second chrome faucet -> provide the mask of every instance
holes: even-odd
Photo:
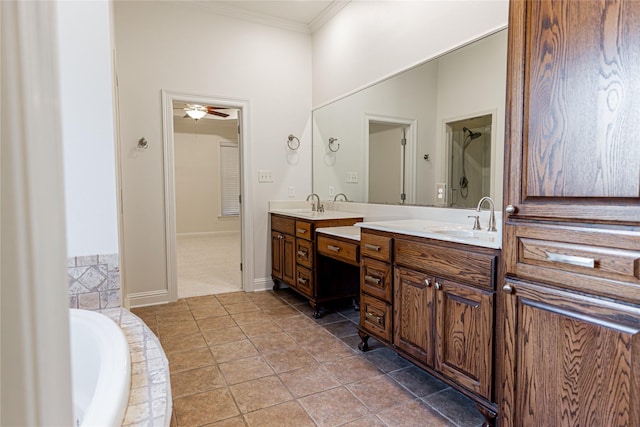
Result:
[[[306,201],[308,201],[311,199],[315,198],[317,200],[317,204],[315,204],[312,199],[312,211],[315,212],[324,212],[324,207],[321,203],[318,194],[314,193],[311,193],[308,197],[307,195]]]
[[[488,201],[490,206],[490,216],[487,231],[493,231],[493,232],[497,231],[495,215],[495,208],[493,200],[488,196],[484,196],[486,197],[481,198],[477,206],[476,211],[480,213],[482,204],[486,201]],[[477,217],[476,220],[477,222]]]

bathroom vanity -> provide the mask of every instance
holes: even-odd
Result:
[[[350,226],[363,219],[361,215],[335,211],[318,212],[307,209],[272,209],[270,215],[271,223],[272,277],[275,290],[283,283],[308,299],[314,311],[314,318],[322,317],[324,302],[351,297],[357,298],[359,294],[357,272],[354,277],[354,269],[359,263],[359,245],[351,239],[343,236],[321,235],[316,242],[316,228]]]
[[[486,420],[486,425],[491,425],[497,414],[494,380],[495,310],[495,294],[500,255],[498,234],[462,228],[458,226],[419,220],[361,223],[361,304],[359,334],[362,341],[358,346],[363,352],[369,349],[368,341],[371,336],[472,399]]]

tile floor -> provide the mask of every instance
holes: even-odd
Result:
[[[205,295],[234,292],[242,289],[240,265],[241,256],[240,251],[240,232],[207,236],[199,236],[181,235],[177,236],[177,264],[178,294],[180,298],[184,298]]]
[[[451,388],[417,368],[374,340],[370,340],[371,350],[364,354],[357,349],[358,338],[355,327],[359,316],[349,305],[328,310],[323,318],[316,320],[311,317],[312,310],[306,302],[290,290],[249,293],[238,292],[182,299],[170,304],[133,309],[159,337],[170,363],[173,406],[172,426],[283,426],[481,426],[482,419],[472,402]]]

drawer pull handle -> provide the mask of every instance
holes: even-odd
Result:
[[[306,258],[308,256],[308,252],[299,250],[300,251],[297,251],[298,256]]]
[[[590,258],[560,254],[545,251],[546,256],[547,260],[561,263],[579,266],[590,268],[595,268],[595,259]]]
[[[370,319],[377,321],[375,322],[381,325],[382,323],[382,317],[374,315],[373,313],[367,312],[366,313],[366,317]]]
[[[381,279],[373,276],[367,275],[364,276],[365,282],[366,282],[378,285],[381,283]]]
[[[517,207],[513,205],[507,205],[505,209],[506,213],[511,214],[513,214],[517,212]]]
[[[300,277],[297,279],[298,283],[305,284],[308,282],[307,279],[305,279]]]
[[[335,252],[339,252],[341,249],[340,247],[332,245],[327,245],[327,249],[328,249]]]
[[[436,290],[440,290],[442,289],[442,285],[437,281],[436,280],[435,285]]]
[[[380,246],[370,244],[366,244],[363,246],[367,249],[372,250],[379,252],[381,248]]]
[[[296,229],[297,233],[304,234],[308,231],[305,229],[298,228]]]
[[[503,291],[508,294],[512,294],[514,291],[514,290],[513,286],[507,284],[503,286]]]
[[[430,287],[431,285],[431,281],[430,279],[426,279],[424,280],[426,287]]]

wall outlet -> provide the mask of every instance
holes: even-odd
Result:
[[[329,196],[331,197],[335,196],[335,187],[333,186],[329,186]]]
[[[447,184],[445,183],[436,183],[436,188],[435,201],[436,205],[446,205],[447,201]]]
[[[346,182],[349,183],[357,183],[358,181],[358,172],[347,172],[346,178]]]
[[[289,186],[288,189],[288,196],[291,197],[295,197],[295,187],[293,186]]]
[[[258,182],[273,182],[273,172],[269,170],[259,170],[258,175]]]

